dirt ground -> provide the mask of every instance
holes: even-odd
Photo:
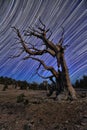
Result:
[[[83,98],[79,98],[77,101],[63,100],[62,101],[58,100],[53,100],[53,98],[52,97],[48,98],[46,95],[46,91],[26,90],[21,90],[13,89],[10,85],[9,87],[6,91],[2,91],[2,85],[0,85],[0,130],[87,130],[87,97]],[[28,102],[27,104],[24,102],[17,103],[17,96],[23,93],[25,96],[24,98],[28,100]]]

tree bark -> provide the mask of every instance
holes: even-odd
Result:
[[[64,56],[64,54],[62,54],[61,57],[61,63],[62,71],[64,78],[65,86],[68,90],[73,100],[77,99],[77,95],[75,90],[72,85],[69,77],[68,66],[67,68],[66,62]]]
[[[61,78],[60,75],[57,79],[56,77],[56,97],[60,94],[62,90]]]

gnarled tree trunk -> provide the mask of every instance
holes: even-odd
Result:
[[[61,62],[62,72],[64,76],[65,87],[67,88],[73,100],[74,98],[74,100],[77,99],[77,97],[76,92],[71,83],[69,76],[68,68],[66,64],[65,57],[64,59],[64,54],[62,54],[61,57]]]

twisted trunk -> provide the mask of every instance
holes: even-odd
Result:
[[[68,68],[66,64],[65,57],[64,59],[64,54],[62,54],[61,57],[61,63],[62,71],[64,78],[64,82],[65,86],[68,90],[73,100],[74,98],[74,100],[77,99],[77,95],[76,92],[71,83],[69,76]]]

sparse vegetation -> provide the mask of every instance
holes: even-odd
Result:
[[[24,102],[24,99],[25,95],[23,93],[17,96],[17,103]]]
[[[46,91],[42,91],[38,90],[34,91],[35,90],[28,90],[30,91],[24,90],[16,89],[11,86],[9,87],[8,85],[8,91],[5,92],[0,89],[0,129],[7,130],[25,130],[29,129],[34,130],[56,130],[54,129],[61,130],[87,130],[87,97],[81,98],[80,96],[79,100],[74,101],[66,100],[60,100],[62,101],[57,100],[53,100],[54,95],[51,96],[53,97],[46,97]],[[1,88],[4,86],[2,85],[0,87]],[[17,100],[18,98],[18,102],[17,104]]]
[[[1,76],[0,79],[0,84],[5,84],[3,88],[3,92],[4,91],[8,88],[8,85],[16,85],[15,89],[16,88],[19,86],[20,89],[23,90],[27,89],[40,90],[44,90],[51,89],[52,85],[54,90],[55,90],[55,84],[51,83],[53,84],[49,84],[47,81],[43,81],[43,82],[39,84],[35,82],[31,83],[29,83],[26,81],[17,81],[14,79],[6,77]],[[87,77],[85,74],[81,79],[77,80],[76,81],[74,85],[73,83],[74,88],[78,88],[87,89]]]
[[[2,91],[6,91],[7,88],[8,90],[8,85],[6,84],[4,84],[4,86],[2,90]]]
[[[25,93],[23,93],[17,96],[17,103],[24,103],[22,104],[27,105],[29,103],[28,99],[24,98],[27,97],[23,94]]]
[[[77,80],[76,81],[74,85],[75,88],[80,88],[87,89],[87,76],[85,74],[81,79]]]

